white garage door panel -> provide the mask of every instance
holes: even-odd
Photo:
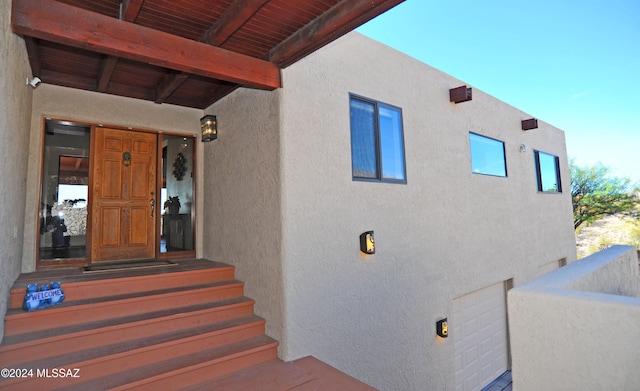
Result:
[[[450,335],[454,340],[456,390],[463,391],[480,390],[500,375],[507,370],[508,361],[507,326],[506,316],[507,318],[504,282],[499,283],[455,299],[453,303],[452,331]]]

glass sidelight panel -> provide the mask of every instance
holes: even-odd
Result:
[[[48,120],[45,125],[44,148],[44,153],[39,213],[40,217],[39,228],[39,260],[47,260],[86,257],[87,210],[89,171],[90,127],[65,121],[54,121]]]
[[[164,135],[162,145],[162,177],[161,200],[162,211],[160,253],[180,251],[190,251],[195,249],[194,242],[194,218],[195,214],[194,193],[194,175],[195,156],[194,152],[195,138],[191,137]]]

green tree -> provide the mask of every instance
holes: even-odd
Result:
[[[632,185],[631,180],[626,178],[619,178],[610,175],[610,169],[600,163],[589,167],[578,167],[572,160],[569,164],[571,180],[571,188],[574,218],[574,230],[584,223],[590,223],[607,215],[618,215],[635,218],[640,218],[639,202],[636,193],[638,191],[637,186]]]

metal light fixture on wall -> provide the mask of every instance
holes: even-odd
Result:
[[[217,119],[215,115],[206,115],[200,119],[201,124],[202,142],[208,142],[217,139]]]
[[[436,334],[442,338],[447,338],[448,336],[448,326],[447,317],[436,322]]]
[[[374,232],[372,231],[368,231],[363,233],[360,235],[360,251],[366,254],[374,254],[375,252],[375,247]]]

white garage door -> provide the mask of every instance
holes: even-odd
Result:
[[[465,391],[480,390],[486,386],[507,370],[508,362],[508,349],[507,316],[505,290],[505,284],[501,282],[458,298],[453,301],[452,329],[448,337],[454,339],[455,367],[456,391]]]

